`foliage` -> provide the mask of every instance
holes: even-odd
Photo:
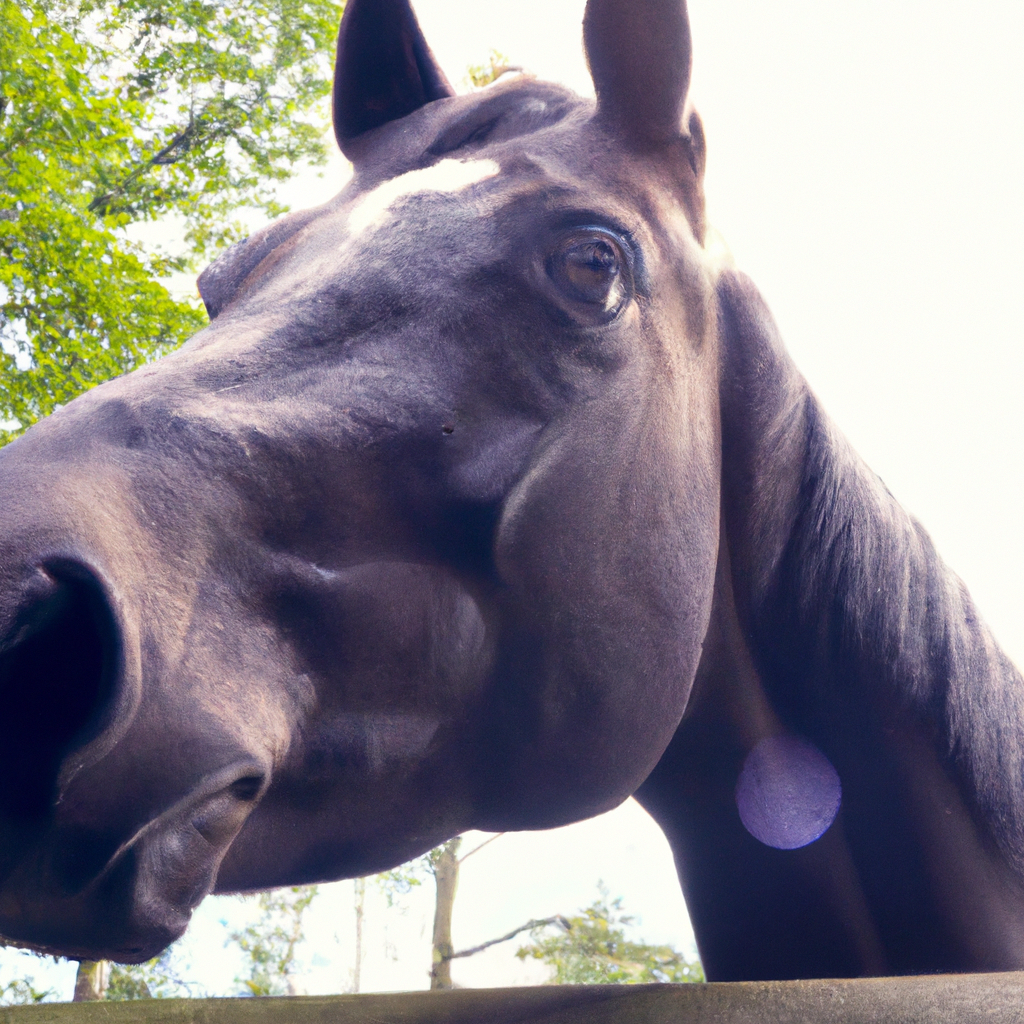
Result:
[[[466,82],[475,88],[482,88],[494,82],[503,74],[508,71],[521,70],[509,64],[509,58],[495,49],[491,49],[487,63],[476,65],[470,65],[467,70]]]
[[[132,119],[142,117],[141,104],[131,102],[98,71],[99,51],[41,11],[28,12],[11,0],[0,0],[0,342],[0,419],[27,425],[88,387],[128,369],[166,345],[179,343],[202,322],[196,309],[173,300],[165,288],[151,279],[170,268],[146,257],[121,236],[126,216],[112,217],[107,224],[88,211],[88,185],[103,165],[115,165],[126,158]]]
[[[456,836],[430,850],[419,859],[419,863],[428,871],[436,877],[438,869],[454,858],[457,864],[462,862],[457,856],[462,842],[462,836]],[[416,860],[411,864],[416,865]]]
[[[683,955],[669,945],[651,945],[626,939],[625,928],[634,924],[634,918],[622,912],[622,898],[617,898],[609,902],[607,889],[599,884],[600,898],[577,916],[561,920],[561,928],[554,936],[540,927],[531,933],[533,941],[516,952],[517,958],[540,960],[554,969],[551,984],[634,984],[660,982],[702,982],[704,978],[700,963],[686,960]]]
[[[259,996],[294,994],[293,977],[297,969],[296,948],[304,938],[302,917],[318,893],[318,885],[285,888],[259,894],[256,898],[261,914],[257,922],[230,934],[229,941],[236,943],[248,960],[249,977],[234,979],[242,995]]]
[[[331,0],[268,0],[246,5],[220,0],[0,0],[0,444],[87,388],[178,345],[206,321],[195,300],[175,299],[161,280],[245,232],[231,217],[244,206],[274,217],[283,210],[273,197],[273,186],[290,175],[297,160],[323,161],[331,43],[342,8]],[[132,224],[174,215],[185,229],[184,249],[176,255],[144,249],[128,232]]]
[[[29,973],[21,977],[13,979],[5,983],[0,982],[0,1006],[23,1005],[30,1005],[40,1003],[52,999],[57,993],[52,989],[41,990],[36,988],[34,976]],[[24,956],[40,959],[45,959],[47,955],[26,949],[19,950]],[[0,950],[13,949],[4,940],[0,938]]]
[[[108,55],[130,66],[120,81],[128,99],[143,106],[145,112],[131,140],[127,160],[102,168],[102,176],[93,184],[92,210],[147,218],[174,209],[185,217],[193,244],[201,254],[231,237],[227,219],[238,206],[253,206],[272,218],[283,211],[274,198],[275,183],[287,179],[298,160],[324,161],[325,97],[329,94],[332,49],[343,7],[329,0],[260,0],[254,3],[211,0],[80,0],[82,12],[90,14],[106,43]]]
[[[193,991],[194,986],[182,980],[175,972],[173,961],[173,946],[156,958],[139,965],[111,964],[104,1000],[123,1001],[140,999],[190,997],[199,994]]]
[[[428,875],[436,877],[437,868],[444,854],[448,852],[453,856],[457,853],[462,841],[461,837],[456,837],[441,844],[424,854],[393,869],[372,876],[372,881],[385,897],[389,909],[399,905],[400,898],[409,894],[413,888],[420,886]]]
[[[31,975],[26,977],[13,980],[0,986],[0,1006],[37,1004],[45,1001],[54,994],[52,989],[38,990],[34,986],[34,979]]]
[[[429,854],[372,877],[373,882],[384,896],[389,910],[399,905],[400,898],[409,894],[412,889],[422,884],[427,867]]]

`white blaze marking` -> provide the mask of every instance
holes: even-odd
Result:
[[[411,194],[429,192],[456,192],[499,173],[500,167],[496,161],[489,159],[470,161],[460,161],[453,159],[445,159],[437,164],[408,172],[380,184],[357,202],[349,216],[349,228],[354,233],[359,233],[382,222],[391,207],[398,199]]]

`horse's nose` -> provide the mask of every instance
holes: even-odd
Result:
[[[57,800],[60,772],[69,755],[97,736],[108,723],[119,678],[122,646],[114,614],[97,574],[80,562],[63,559],[44,562],[29,572],[16,595],[6,595],[0,629],[0,819],[17,831],[47,818]]]

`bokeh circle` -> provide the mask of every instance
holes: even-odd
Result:
[[[750,834],[764,844],[777,849],[788,850],[806,846],[821,837],[834,821],[841,803],[841,783],[837,772],[826,756],[809,741],[793,736],[772,736],[761,740],[746,757],[736,786],[735,797],[741,822]]]

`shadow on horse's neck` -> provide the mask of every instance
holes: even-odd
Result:
[[[1014,724],[1023,720],[1021,677],[993,642],[960,582],[942,563],[928,538],[836,431],[782,348],[768,313],[741,279],[722,288],[723,366],[722,372],[723,476],[721,544],[712,620],[687,713],[667,753],[638,796],[664,827],[672,844],[710,978],[830,976],[1018,967],[1024,958],[1024,808],[1018,781],[1024,776],[1024,744]],[[736,779],[756,743],[769,736],[796,736],[818,747],[837,769],[844,793],[839,816],[823,837],[800,849],[780,850],[763,845],[745,831],[736,808]]]

